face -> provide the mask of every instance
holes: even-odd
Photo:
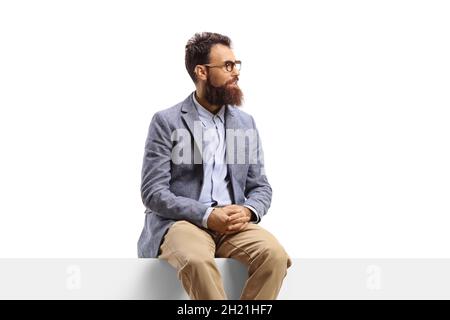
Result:
[[[240,73],[236,67],[231,71],[227,71],[224,65],[226,61],[235,61],[236,59],[233,52],[229,47],[219,44],[211,46],[209,66],[221,66],[219,67],[208,67],[202,66],[205,73],[204,78],[204,86],[205,98],[209,103],[220,106],[225,105],[233,105],[238,106],[242,105],[243,98],[243,94],[238,85],[238,82]]]

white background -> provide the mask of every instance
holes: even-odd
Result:
[[[212,31],[226,34],[233,39],[235,55],[243,61],[240,84],[247,98],[243,110],[255,116],[265,150],[266,172],[274,190],[272,206],[261,224],[274,233],[293,258],[360,258],[449,257],[450,133],[450,5],[445,1],[158,1],[1,1],[0,10],[0,257],[137,257],[136,244],[143,225],[144,215],[139,190],[143,150],[149,122],[154,112],[172,106],[186,97],[194,88],[184,66],[184,45],[196,31]]]

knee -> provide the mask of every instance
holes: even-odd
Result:
[[[213,258],[208,256],[197,254],[188,254],[184,256],[185,266],[187,266],[191,268],[192,269],[200,269],[211,265],[215,263]]]
[[[262,246],[261,252],[259,256],[262,260],[267,262],[275,268],[285,269],[291,266],[291,260],[287,253],[281,245],[277,243],[272,243]]]

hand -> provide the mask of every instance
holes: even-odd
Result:
[[[220,233],[221,234],[225,233],[229,224],[230,218],[227,211],[223,209],[225,208],[219,207],[221,208],[214,208],[208,218],[207,223],[207,227],[212,230]]]
[[[230,205],[223,208],[230,210],[229,211],[229,217],[228,226],[225,234],[231,234],[239,232],[245,229],[251,219],[252,215],[251,210],[246,207],[238,205]]]
[[[223,206],[225,207],[215,208],[213,210],[208,218],[207,223],[208,228],[221,234],[231,234],[239,232],[244,230],[251,218],[251,211],[247,208],[242,206],[236,205]]]

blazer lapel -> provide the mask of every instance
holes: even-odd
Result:
[[[202,141],[202,129],[201,122],[193,101],[192,94],[190,94],[185,100],[181,108],[182,113],[182,117],[186,124],[186,125],[194,139],[195,144],[194,151],[194,163],[198,164],[202,163],[202,152],[203,148]]]

